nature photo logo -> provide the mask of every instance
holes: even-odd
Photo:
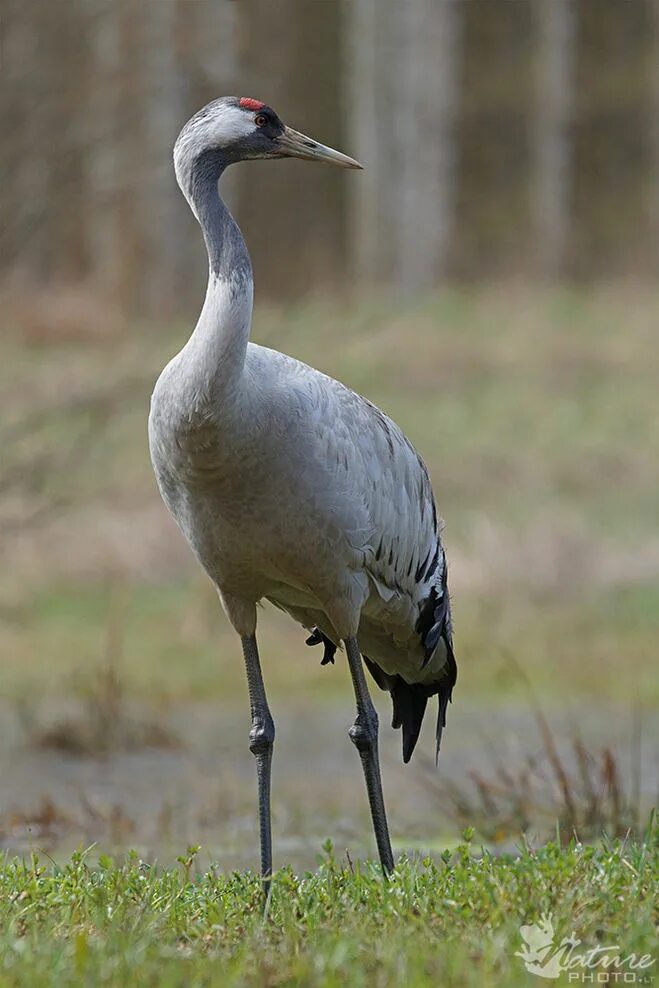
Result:
[[[522,948],[515,952],[515,956],[520,957],[529,973],[550,980],[565,975],[569,982],[587,984],[652,984],[654,977],[652,970],[656,959],[649,954],[638,956],[634,953],[625,954],[617,944],[598,945],[584,950],[578,950],[582,943],[573,930],[569,937],[558,938],[554,928],[551,914],[543,914],[537,922],[520,927]]]

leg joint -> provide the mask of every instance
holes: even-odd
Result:
[[[275,738],[275,730],[274,723],[271,716],[267,714],[268,715],[255,717],[252,726],[249,737],[249,747],[252,754],[257,755],[266,753],[272,750]]]
[[[349,737],[357,749],[361,752],[371,751],[377,745],[378,733],[378,717],[375,710],[372,706],[371,709],[366,711],[361,711],[349,731]]]

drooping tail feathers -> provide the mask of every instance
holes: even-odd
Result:
[[[438,759],[443,728],[446,726],[446,712],[457,677],[457,667],[452,648],[450,625],[446,619],[448,611],[445,603],[441,601],[442,619],[442,636],[446,650],[447,661],[442,671],[440,680],[434,683],[409,684],[400,676],[386,673],[372,660],[364,654],[363,659],[371,675],[379,687],[391,693],[393,707],[392,728],[402,728],[403,762],[409,762],[418,740],[428,700],[431,696],[438,695],[439,706],[436,729],[436,760]],[[334,661],[336,646],[317,627],[306,641],[308,645],[324,644],[323,665]]]

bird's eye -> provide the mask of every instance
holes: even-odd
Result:
[[[265,126],[267,122],[267,117],[263,114],[258,114],[255,118],[255,122],[256,126],[261,127]]]

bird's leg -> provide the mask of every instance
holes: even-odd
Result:
[[[364,674],[361,656],[357,640],[354,636],[345,639],[346,650],[353,684],[357,708],[357,717],[349,732],[350,738],[358,750],[361,757],[373,824],[382,868],[386,875],[392,872],[394,866],[383,795],[378,752],[378,718],[369,693]]]
[[[254,635],[241,638],[245,662],[252,719],[252,725],[250,733],[250,750],[256,758],[258,785],[259,821],[261,860],[261,873],[266,901],[269,892],[272,870],[272,846],[270,796],[271,784],[271,763],[275,732],[274,723],[267,702],[257,646],[256,637]]]

